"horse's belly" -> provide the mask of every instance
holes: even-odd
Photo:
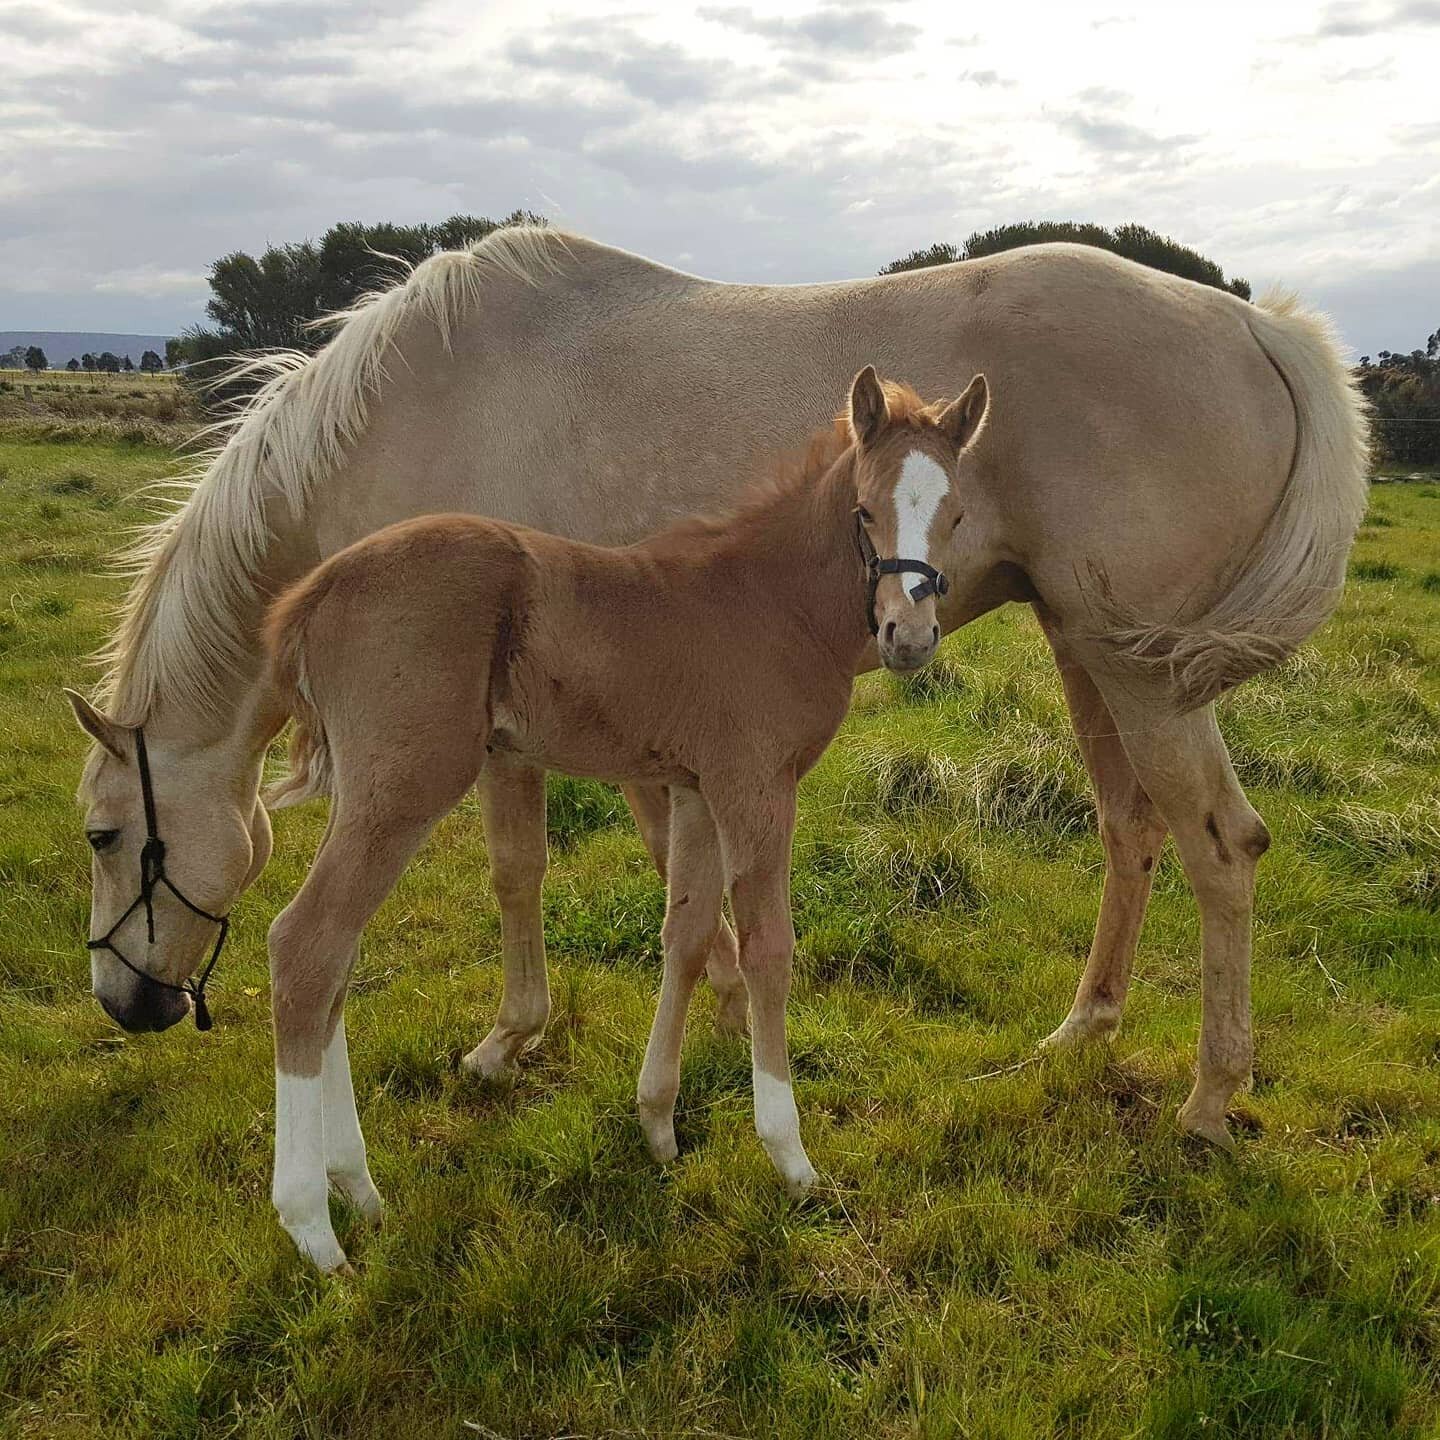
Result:
[[[536,766],[561,773],[611,782],[693,783],[695,776],[662,744],[646,743],[649,737],[622,734],[618,728],[608,725],[598,712],[582,718],[548,715],[542,718],[528,716],[517,709],[497,705],[494,715],[490,747],[533,762]]]

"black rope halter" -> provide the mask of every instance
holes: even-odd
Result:
[[[881,577],[888,574],[916,573],[922,576],[922,580],[906,591],[916,604],[932,594],[943,596],[948,593],[949,583],[945,574],[924,561],[906,558],[880,558],[865,529],[858,510],[856,514],[858,544],[868,577],[867,616],[871,636],[877,635],[879,629],[875,614],[875,600]]]
[[[164,869],[165,846],[158,833],[154,795],[143,728],[135,731],[137,760],[148,835],[140,856],[140,891],[136,898],[104,935],[87,942],[87,950],[106,949],[138,977],[162,988],[189,995],[192,999],[194,1020],[198,1031],[209,1031],[213,1024],[203,992],[228,936],[229,915],[213,915],[194,903],[169,878]],[[151,975],[130,961],[113,942],[113,936],[142,904],[145,908],[149,944],[155,944],[153,897],[156,887],[162,884],[192,913],[220,926],[212,953],[198,980],[192,978],[176,984]]]

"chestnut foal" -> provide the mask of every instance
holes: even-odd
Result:
[[[755,1124],[764,1147],[792,1193],[813,1183],[790,1082],[784,1025],[794,938],[788,897],[797,782],[815,763],[841,725],[868,644],[892,670],[910,671],[930,661],[940,637],[934,598],[947,587],[938,565],[962,513],[956,486],[965,449],[983,422],[989,396],[980,375],[954,403],[926,407],[912,390],[880,382],[869,366],[853,382],[848,415],[813,442],[806,463],[729,518],[685,522],[630,548],[606,549],[483,518],[454,515],[415,519],[387,528],[328,559],[275,603],[265,629],[275,691],[296,717],[292,775],[276,798],[333,797],[329,828],[305,883],[269,931],[278,1092],[274,1206],[299,1248],[324,1270],[346,1263],[327,1214],[326,1175],[372,1219],[381,1214],[353,1101],[343,1024],[344,994],[362,930],[436,822],[462,799],[492,751],[510,752],[539,767],[611,780],[671,786],[664,982],[638,1085],[639,1115],[652,1153],[663,1163],[677,1154],[673,1120],[686,1009],[731,897],[751,1014]]]

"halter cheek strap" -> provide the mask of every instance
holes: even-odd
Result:
[[[104,935],[87,942],[87,950],[106,949],[136,976],[162,988],[190,995],[195,1022],[198,1031],[209,1031],[213,1023],[205,998],[205,987],[218,960],[228,935],[229,916],[212,914],[191,901],[169,878],[164,869],[165,845],[159,836],[154,795],[143,728],[136,730],[136,754],[142,793],[147,833],[140,859],[140,890],[135,899]],[[220,926],[212,953],[198,980],[189,979],[177,984],[153,976],[130,961],[114,943],[113,938],[135,911],[143,905],[146,916],[148,943],[155,944],[153,896],[158,885],[163,885],[192,913]]]
[[[920,582],[907,590],[908,595],[917,604],[932,594],[942,596],[948,593],[949,583],[945,574],[922,560],[903,558],[879,558],[857,510],[857,541],[868,579],[867,600],[867,618],[871,636],[877,635],[879,629],[875,611],[875,601],[880,580],[883,575],[914,573],[923,577]]]

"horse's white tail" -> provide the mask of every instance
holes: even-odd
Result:
[[[1296,412],[1297,440],[1291,471],[1274,512],[1237,571],[1234,585],[1205,612],[1185,624],[1125,625],[1106,636],[1126,660],[1168,673],[1179,708],[1192,710],[1253,675],[1282,663],[1329,616],[1340,598],[1348,555],[1367,503],[1368,431],[1364,404],[1327,316],[1303,308],[1293,293],[1272,292],[1246,311],[1250,331],[1288,389]]]

